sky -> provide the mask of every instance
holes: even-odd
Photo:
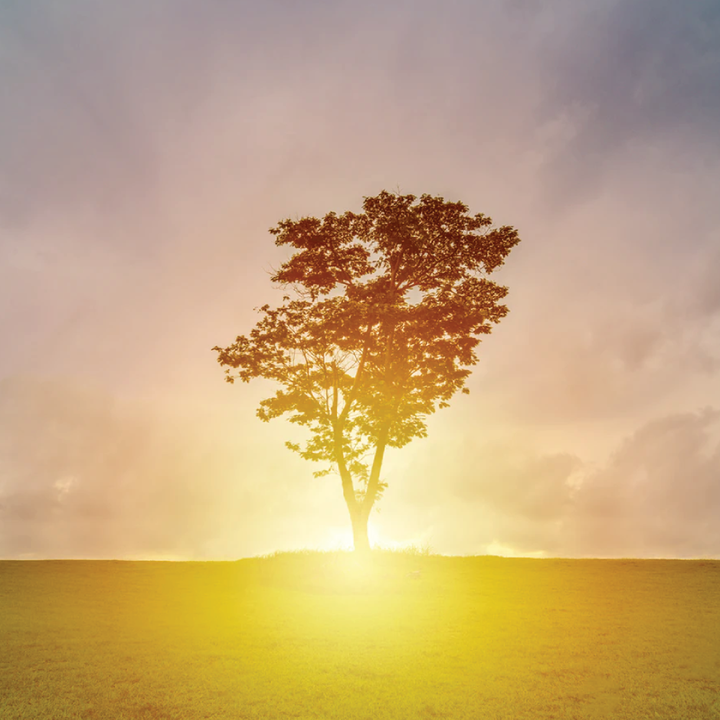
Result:
[[[442,196],[517,228],[522,240],[493,279],[509,287],[508,315],[481,344],[467,395],[430,417],[428,437],[387,455],[383,475],[389,486],[370,522],[371,541],[387,548],[414,545],[447,555],[523,555],[539,557],[720,557],[720,202],[720,5],[714,0],[489,0],[284,1],[164,0],[113,3],[0,0],[0,454],[0,558],[230,559],[299,548],[332,549],[351,545],[350,523],[337,476],[313,478],[314,467],[283,447],[303,431],[281,420],[263,424],[254,416],[258,401],[274,391],[270,383],[226,384],[211,347],[228,345],[259,318],[252,308],[280,301],[269,276],[286,257],[267,230],[282,219],[361,209],[362,199],[386,190]]]

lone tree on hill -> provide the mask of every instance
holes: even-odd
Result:
[[[446,202],[442,197],[403,195],[385,192],[364,199],[362,212],[284,220],[270,230],[279,246],[290,246],[294,252],[271,279],[294,292],[279,308],[260,307],[261,319],[247,336],[240,336],[227,348],[214,347],[229,383],[261,377],[279,382],[277,394],[262,401],[256,415],[264,422],[288,413],[290,421],[310,428],[310,438],[303,447],[289,441],[286,445],[306,459],[327,464],[316,476],[338,471],[352,524],[355,550],[369,551],[367,527],[370,512],[386,487],[380,472],[386,447],[403,447],[414,438],[427,436],[426,416],[445,406],[456,391],[469,392],[464,386],[477,357],[475,350],[482,337],[509,312],[501,302],[508,289],[484,278],[499,267],[520,238],[513,227],[491,228],[491,219],[482,214],[470,215],[462,202]]]

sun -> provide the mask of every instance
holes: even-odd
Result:
[[[402,541],[393,538],[387,532],[371,519],[368,525],[368,532],[370,543],[372,548],[397,551],[415,547],[419,547],[425,544],[424,539],[413,538]],[[335,551],[353,551],[353,541],[351,527],[342,525],[328,527],[321,542],[316,546],[317,550],[328,552]]]

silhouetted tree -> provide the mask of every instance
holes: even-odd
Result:
[[[277,394],[261,402],[257,414],[263,422],[289,413],[289,421],[309,427],[311,435],[305,445],[285,443],[304,458],[329,464],[316,477],[337,469],[351,520],[356,551],[369,549],[367,529],[369,513],[387,485],[380,479],[385,447],[401,448],[414,438],[427,436],[426,417],[446,405],[456,391],[468,392],[464,385],[477,358],[475,351],[481,337],[507,314],[507,306],[500,304],[508,289],[483,277],[497,269],[520,239],[512,227],[491,228],[491,219],[481,214],[469,215],[467,205],[424,194],[419,198],[382,191],[377,197],[365,197],[362,211],[282,221],[270,230],[279,245],[295,250],[271,280],[295,291],[275,310],[266,305],[258,310],[263,317],[247,336],[240,336],[227,348],[214,347],[229,382],[261,377],[279,382]]]

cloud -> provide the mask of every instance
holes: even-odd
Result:
[[[339,485],[311,478],[313,468],[285,449],[268,427],[245,413],[189,403],[187,398],[179,398],[174,407],[138,399],[122,398],[86,381],[17,376],[0,380],[0,557],[119,558],[173,557],[191,559],[226,559],[266,553],[281,549],[324,546],[337,540],[338,525],[349,537],[350,526]],[[227,393],[233,390],[220,381]],[[290,429],[285,436],[295,439]]]
[[[485,554],[492,545],[499,543],[521,553],[551,552],[563,543],[559,528],[571,509],[573,488],[584,469],[581,459],[573,453],[544,451],[530,435],[505,427],[498,429],[488,416],[484,422],[475,422],[476,431],[459,434],[456,427],[437,432],[432,428],[428,438],[389,458],[386,470],[389,487],[383,500],[381,513],[374,520],[385,536],[395,540],[411,538],[418,544],[428,542],[435,551],[450,554]]]
[[[147,412],[142,414],[101,390],[66,382],[13,378],[0,382],[0,429],[2,476],[0,487],[0,555],[34,554],[43,557],[101,557],[151,553],[194,553],[211,534],[213,522],[222,511],[208,461],[196,442],[189,442],[182,426],[161,424]]]
[[[610,166],[638,145],[648,148],[659,144],[671,152],[681,134],[686,146],[694,146],[696,152],[706,152],[708,144],[718,151],[716,129],[720,118],[720,13],[714,0],[694,0],[681,6],[669,0],[624,0],[587,5],[571,14],[574,20],[565,32],[545,36],[555,41],[543,47],[546,71],[555,77],[541,112],[553,117],[569,111],[573,130],[551,173],[561,179],[563,191],[573,195],[598,190],[607,179]]]
[[[720,534],[716,520],[720,511],[720,411],[707,409],[692,413],[672,414],[647,422],[621,441],[605,460],[598,462],[583,461],[574,453],[537,451],[531,434],[510,436],[501,442],[475,443],[468,439],[445,448],[443,459],[422,452],[388,492],[388,503],[396,514],[405,505],[404,532],[427,538],[436,550],[448,553],[484,553],[501,546],[518,553],[568,557],[683,557],[716,556],[720,553]]]
[[[480,361],[472,389],[507,422],[562,424],[664,412],[670,403],[696,402],[703,393],[713,402],[720,401],[715,380],[720,361],[718,294],[720,271],[717,250],[720,216],[713,191],[720,164],[720,145],[715,129],[720,121],[719,15],[717,3],[700,0],[679,8],[667,2],[628,0],[582,4],[559,1],[541,4],[513,3],[508,11],[523,19],[526,44],[517,51],[536,65],[538,95],[533,95],[531,76],[525,88],[533,98],[524,132],[514,135],[517,152],[509,166],[517,169],[522,163],[533,182],[513,195],[519,218],[535,202],[534,216],[518,226],[523,241],[501,275],[509,287],[510,315],[480,349]]]
[[[578,457],[564,453],[540,454],[510,443],[484,445],[479,452],[465,452],[472,455],[473,477],[459,476],[449,489],[455,496],[465,502],[481,501],[501,513],[509,513],[539,520],[553,520],[565,514],[569,500],[569,479],[582,464]]]
[[[57,372],[93,375],[112,387],[188,383],[201,374],[206,355],[187,349],[211,347],[238,330],[235,310],[263,304],[268,269],[279,259],[266,228],[283,217],[359,207],[362,196],[399,183],[409,192],[438,191],[462,198],[468,176],[477,182],[476,162],[459,172],[458,161],[470,141],[490,174],[507,166],[507,148],[511,145],[506,112],[521,118],[525,67],[512,52],[522,38],[506,43],[495,33],[508,34],[514,26],[503,16],[459,2],[449,14],[428,3],[366,4],[311,2],[300,5],[207,2],[200,13],[194,3],[161,1],[150,6],[137,0],[106,7],[82,0],[62,4],[5,3],[0,10],[0,88],[9,100],[0,122],[0,299],[2,332],[18,339],[0,360],[0,373],[44,372],[43,359],[51,352]],[[454,38],[462,20],[496,28],[480,43],[456,43]],[[484,100],[501,89],[503,107]],[[170,371],[156,372],[168,357],[174,357]],[[504,53],[502,63],[489,62],[496,51]],[[518,77],[508,88],[505,73]]]
[[[206,421],[154,413],[85,386],[17,378],[0,386],[0,555],[7,557],[238,557],[282,548],[308,547],[349,540],[349,526],[336,479],[313,481],[308,467],[277,451],[272,439],[228,422],[226,435],[214,438],[201,433]],[[460,554],[494,552],[500,545],[518,553],[564,556],[692,557],[718,555],[720,539],[715,520],[720,510],[720,441],[716,431],[720,411],[709,410],[671,415],[649,422],[631,434],[601,463],[585,462],[574,453],[543,451],[529,434],[478,444],[468,439],[444,444],[441,454],[429,439],[412,454],[395,457],[386,469],[390,485],[380,513],[371,520],[385,541],[429,542],[436,551]]]
[[[699,378],[709,381],[720,369],[720,351],[714,330],[720,321],[720,314],[706,298],[707,286],[700,285],[695,292],[688,288],[686,297],[671,297],[634,305],[628,297],[612,298],[594,307],[589,303],[578,306],[546,306],[544,315],[549,320],[544,324],[537,322],[535,307],[522,331],[504,342],[516,345],[511,353],[506,346],[501,357],[491,344],[480,362],[489,364],[476,387],[477,394],[493,405],[504,418],[522,422],[558,423],[604,419],[650,410]]]
[[[13,401],[24,426],[6,416],[0,431],[8,438],[13,470],[5,481],[6,546],[24,552],[182,548],[255,551],[291,545],[306,531],[308,543],[318,542],[317,517],[347,518],[336,488],[286,480],[311,474],[276,454],[288,432],[238,420],[252,415],[255,390],[235,394],[223,385],[210,348],[248,330],[255,318],[250,308],[274,300],[266,272],[280,260],[266,229],[283,217],[359,208],[362,195],[400,186],[402,192],[443,194],[518,227],[523,241],[497,278],[510,287],[510,314],[481,347],[469,403],[460,415],[438,415],[450,438],[472,426],[519,432],[510,444],[501,437],[478,451],[449,443],[449,458],[414,466],[416,478],[452,478],[417,504],[417,517],[405,513],[391,484],[381,522],[396,522],[413,537],[434,527],[444,550],[480,551],[495,540],[524,548],[568,549],[557,528],[570,501],[584,445],[575,443],[583,431],[602,449],[629,428],[705,401],[717,405],[720,327],[717,176],[720,167],[717,2],[696,0],[677,7],[668,0],[502,2],[246,3],[132,0],[113,4],[71,0],[63,4],[6,2],[0,7],[0,92],[7,101],[0,122],[0,329],[10,339],[0,359],[0,377],[20,372],[70,377],[105,388],[89,394],[60,380]],[[256,481],[235,483],[232,468],[244,467]],[[154,509],[174,486],[178,494],[153,520]],[[247,433],[237,449],[223,422]],[[201,486],[193,482],[206,461],[214,468]],[[153,397],[152,409],[136,407],[131,396]],[[484,469],[472,482],[465,482],[466,467]],[[35,429],[44,438],[40,453],[30,440]],[[1,402],[19,390],[11,378]],[[553,443],[530,440],[553,430]],[[175,405],[185,406],[186,420],[175,419]],[[172,529],[175,522],[187,527],[187,539]]]
[[[716,520],[720,511],[720,443],[715,428],[720,417],[720,411],[708,409],[700,412],[671,415],[647,423],[623,442],[604,467],[587,474],[575,495],[573,512],[567,521],[566,550],[578,555],[591,554],[614,556],[672,556],[687,557],[720,554],[720,533]]]

